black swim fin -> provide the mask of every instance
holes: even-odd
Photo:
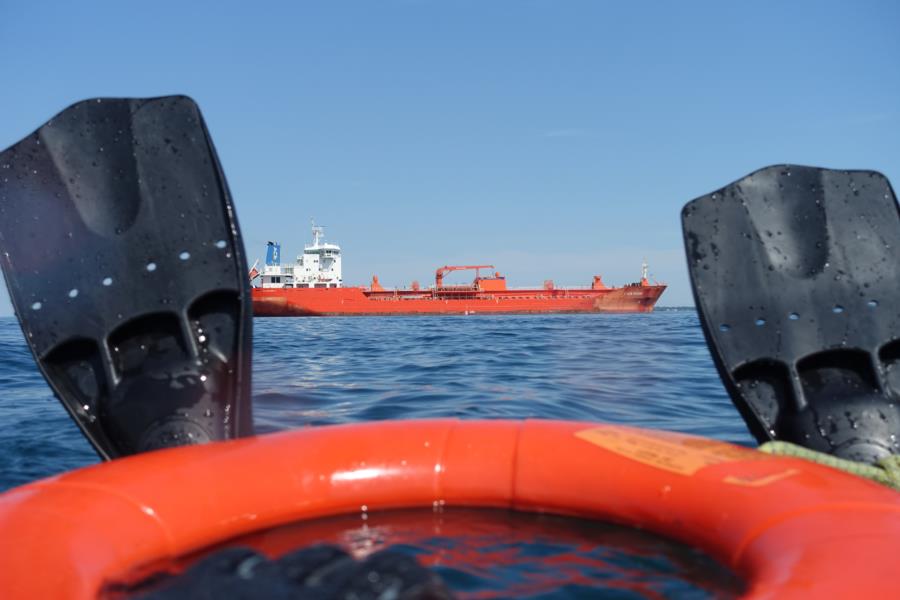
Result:
[[[900,453],[900,215],[893,190],[884,175],[869,171],[842,171],[787,165],[768,167],[687,204],[681,215],[693,291],[703,330],[721,377],[731,397],[757,441],[784,440],[849,459],[873,462],[884,455]]]
[[[92,99],[72,105],[0,156],[0,259],[13,305],[32,352],[50,386],[100,455],[106,459],[162,447],[238,437],[252,432],[250,392],[251,362],[251,308],[245,256],[230,193],[198,106],[186,96],[145,99]]]

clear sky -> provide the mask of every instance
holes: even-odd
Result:
[[[0,147],[10,146],[71,102],[90,97],[190,94],[203,110],[236,202],[249,257],[262,257],[266,240],[281,240],[285,256],[295,256],[310,239],[309,217],[326,227],[327,239],[344,248],[344,283],[365,283],[376,272],[387,286],[431,281],[437,265],[494,263],[515,287],[553,278],[559,286],[587,284],[595,272],[614,285],[636,280],[645,256],[655,279],[671,284],[660,305],[691,305],[678,213],[685,202],[766,165],[783,162],[879,170],[900,186],[900,2],[613,2],[548,0],[486,1],[375,0],[315,2],[92,2],[31,2],[0,0]],[[0,314],[12,314],[7,296],[1,291]]]

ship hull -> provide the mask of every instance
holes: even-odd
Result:
[[[643,313],[652,311],[656,302],[667,286],[661,285],[635,285],[597,290],[510,290],[501,292],[440,294],[403,290],[374,292],[362,287],[331,288],[256,288],[252,290],[254,316],[368,316],[379,315],[510,314],[597,313]]]

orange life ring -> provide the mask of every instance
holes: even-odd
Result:
[[[774,457],[722,442],[680,434],[577,422],[424,420],[384,422],[314,428],[229,442],[159,451],[86,468],[17,488],[0,495],[0,594],[6,598],[94,598],[104,584],[144,565],[178,557],[239,535],[303,519],[358,511],[364,503],[369,510],[427,506],[443,501],[449,506],[503,507],[580,516],[634,525],[706,550],[746,579],[748,597],[892,597],[898,595],[897,565],[900,548],[900,496],[888,488],[803,460]]]

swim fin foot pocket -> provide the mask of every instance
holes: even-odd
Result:
[[[884,175],[870,171],[841,171],[789,165],[768,167],[685,205],[681,216],[691,282],[702,327],[719,373],[733,401],[758,441],[785,440],[851,460],[870,462],[900,451],[900,291],[900,217],[894,192]]]
[[[244,251],[231,197],[224,176],[198,106],[185,96],[148,99],[95,99],[74,104],[0,156],[0,260],[14,307],[27,340],[46,380],[99,454],[107,459],[157,448],[238,437],[252,433],[250,393],[251,309]]]

